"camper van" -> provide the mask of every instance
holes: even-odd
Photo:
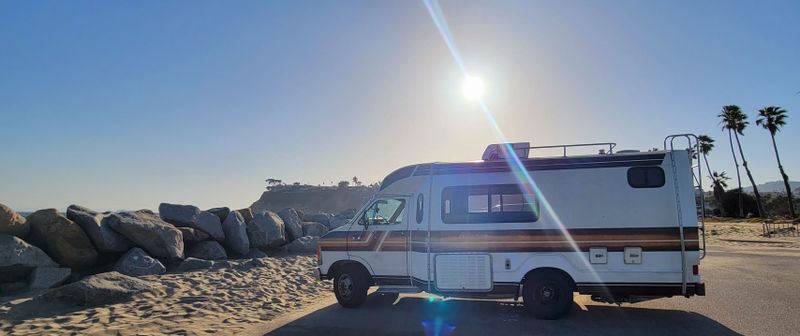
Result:
[[[526,143],[491,144],[487,147],[480,161],[453,163],[423,163],[400,168],[386,176],[377,192],[348,224],[330,232],[320,239],[317,254],[319,279],[332,279],[336,298],[343,307],[358,308],[365,300],[370,287],[377,286],[377,292],[389,294],[425,292],[446,297],[509,299],[522,297],[526,309],[536,318],[557,319],[567,313],[572,305],[574,292],[589,295],[596,301],[612,303],[632,303],[660,297],[706,295],[698,265],[705,254],[702,211],[696,211],[703,204],[700,168],[693,153],[698,153],[696,136],[689,134],[666,137],[663,150],[643,152],[633,150],[615,151],[615,143],[599,143],[533,147]],[[590,155],[573,155],[567,152],[594,147]],[[543,150],[558,150],[557,156],[534,156]]]

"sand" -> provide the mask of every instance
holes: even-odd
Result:
[[[66,334],[95,335],[150,335],[173,334],[198,335],[234,335],[270,320],[279,315],[301,308],[322,296],[331,295],[331,283],[315,280],[311,272],[317,263],[313,256],[281,256],[261,258],[259,264],[164,275],[140,277],[154,283],[154,292],[135,295],[129,302],[90,308],[50,305],[31,307],[31,297],[16,298],[10,301],[0,299],[0,334],[21,335]]]
[[[792,248],[800,248],[800,236],[793,236],[790,231],[782,231],[791,234],[783,235],[777,234],[770,238],[763,236],[763,227],[761,223],[738,222],[706,222],[706,240],[708,245],[735,246],[783,247]],[[788,228],[792,225],[784,225],[784,228]]]

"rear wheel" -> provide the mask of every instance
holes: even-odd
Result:
[[[357,267],[351,266],[345,266],[336,276],[334,279],[334,292],[339,304],[346,308],[356,308],[362,305],[366,299],[368,287],[367,280],[368,275],[364,271]]]
[[[573,288],[571,280],[563,275],[555,272],[543,272],[531,275],[523,285],[523,295],[524,305],[535,318],[551,320],[560,318],[567,314],[571,308],[573,301]]]

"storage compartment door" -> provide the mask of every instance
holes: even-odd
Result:
[[[491,256],[487,254],[438,254],[434,256],[436,288],[440,290],[445,291],[488,291],[492,290]]]

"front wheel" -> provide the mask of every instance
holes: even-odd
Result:
[[[345,267],[342,271],[338,273],[334,279],[334,292],[339,304],[346,308],[356,308],[362,305],[366,299],[368,290],[367,277],[363,270],[356,267]]]
[[[523,287],[523,299],[525,307],[529,310],[532,315],[537,318],[550,320],[559,319],[568,313],[571,308],[573,301],[573,288],[571,280],[560,274],[552,272],[537,273],[525,280]]]

